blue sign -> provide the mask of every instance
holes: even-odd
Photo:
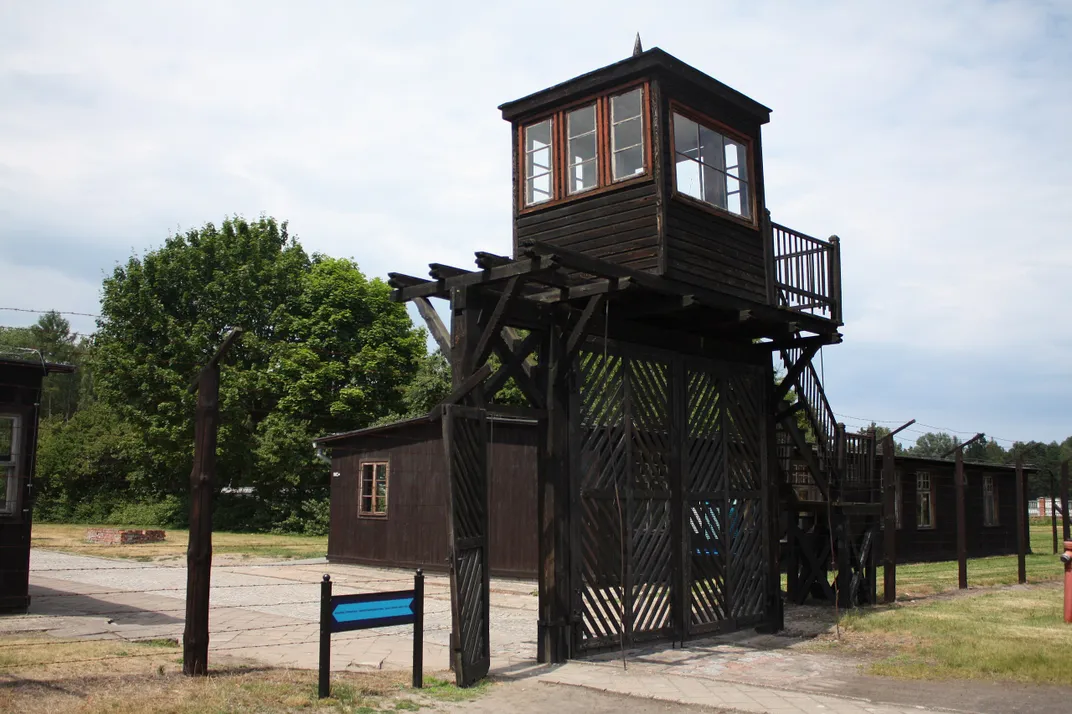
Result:
[[[331,598],[331,632],[340,632],[370,628],[412,624],[416,622],[416,593],[412,590],[337,596]]]

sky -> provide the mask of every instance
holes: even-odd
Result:
[[[37,309],[96,314],[101,279],[128,258],[159,247],[170,234],[236,215],[284,219],[308,251],[353,258],[370,277],[393,271],[424,275],[430,262],[469,266],[474,250],[510,253],[510,138],[497,105],[629,56],[638,30],[646,48],[657,46],[774,109],[763,138],[768,209],[775,221],[809,234],[842,238],[845,343],[823,349],[821,365],[831,403],[850,428],[918,419],[905,443],[924,431],[985,432],[1008,448],[1012,440],[1061,440],[1072,434],[1072,171],[1072,2],[1030,1],[635,2],[447,3],[403,2],[72,2],[0,0],[0,325],[30,325]],[[75,330],[92,332],[93,317],[69,315]]]

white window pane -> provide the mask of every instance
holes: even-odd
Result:
[[[642,140],[642,125],[640,117],[616,124],[613,129],[613,143],[615,151],[618,151],[633,146],[641,144]]]
[[[570,189],[570,193],[576,193],[593,188],[597,185],[597,165],[595,160],[594,160],[570,166],[570,177],[569,181]]]
[[[739,193],[727,194],[727,209],[736,215],[742,215],[741,204],[741,197]]]
[[[568,129],[570,137],[576,137],[591,132],[595,132],[595,119],[596,115],[595,104],[569,112],[568,119]]]
[[[700,180],[700,164],[695,161],[684,159],[678,156],[676,166],[676,184],[678,192],[698,199],[702,199]]]
[[[726,183],[725,174],[704,164],[703,169],[703,200],[723,209],[727,207],[726,197]]]
[[[539,149],[528,155],[527,174],[530,176],[539,173],[550,171],[551,165],[551,151],[549,147]]]
[[[551,175],[546,173],[526,180],[526,205],[531,205],[547,201],[551,198]]]
[[[691,120],[678,114],[674,114],[674,135],[675,151],[691,158],[699,158],[698,145],[698,125]]]
[[[739,199],[739,209],[736,213],[745,218],[751,218],[751,201],[748,184],[741,182],[740,184]]]
[[[632,148],[624,150],[615,154],[614,159],[614,179],[620,179],[644,173],[644,159],[642,146],[637,146]]]
[[[725,165],[728,172],[738,176],[737,170],[740,162],[739,157],[738,144],[728,139],[725,142]]]
[[[526,127],[526,151],[532,151],[539,148],[549,147],[551,144],[551,119]]]
[[[613,97],[611,101],[612,109],[612,122],[616,123],[632,117],[638,117],[641,113],[641,88]]]
[[[699,128],[699,136],[701,161],[709,166],[723,171],[725,167],[724,160],[724,149],[723,145],[724,141],[722,135],[701,125]]]
[[[570,139],[569,144],[569,163],[572,165],[596,159],[597,146],[596,136],[593,132],[577,138]]]

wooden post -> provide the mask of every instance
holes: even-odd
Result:
[[[1061,482],[1060,486],[1061,496],[1061,504],[1063,531],[1063,538],[1065,541],[1072,540],[1072,532],[1070,532],[1069,503],[1069,462],[1067,460],[1061,463]]]
[[[1057,489],[1054,475],[1051,472],[1050,481],[1050,501],[1049,514],[1051,518],[1053,550],[1053,554],[1056,555],[1059,553],[1059,546],[1057,524]]]
[[[422,569],[417,569],[414,579],[414,612],[415,616],[414,627],[414,639],[412,685],[415,688],[423,688],[423,659],[424,627],[424,575]]]
[[[185,675],[206,675],[209,640],[209,599],[212,550],[211,537],[212,491],[215,479],[215,459],[219,414],[218,410],[219,366],[214,365],[201,373],[199,380],[197,414],[195,433],[194,461],[190,483],[191,493],[189,526],[186,616],[183,644],[183,671]]]
[[[1018,457],[1016,463],[1016,497],[1017,519],[1017,543],[1018,565],[1018,583],[1023,584],[1027,582],[1026,569],[1027,534],[1025,531],[1027,520],[1022,457]]]
[[[967,545],[965,503],[965,478],[963,462],[963,449],[958,448],[955,453],[956,516],[957,520],[957,540],[958,574],[958,587],[965,590],[968,586],[967,569]]]
[[[227,335],[217,352],[190,386],[191,390],[196,389],[198,396],[195,427],[194,461],[190,479],[191,495],[189,521],[188,561],[185,626],[183,640],[183,673],[188,676],[206,675],[209,641],[209,604],[212,551],[212,493],[215,482],[216,452],[219,421],[219,405],[220,361],[242,330],[236,328]]]
[[[541,364],[546,390],[546,423],[541,433],[542,438],[538,478],[539,558],[539,617],[538,662],[560,663],[569,658],[571,642],[569,621],[571,602],[569,586],[570,573],[569,562],[570,532],[569,509],[569,386],[567,375],[571,365],[563,363],[565,348],[563,331],[557,325],[549,331],[541,360]]]
[[[882,474],[884,510],[884,531],[883,554],[884,576],[884,603],[893,603],[896,599],[896,512],[897,508],[896,499],[896,482],[897,476],[895,468],[894,441],[892,436],[884,439],[882,454]]]
[[[330,654],[332,607],[332,583],[329,574],[324,574],[321,583],[319,659],[318,674],[318,697],[322,699],[330,696]]]

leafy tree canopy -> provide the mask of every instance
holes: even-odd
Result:
[[[218,470],[220,486],[252,486],[265,507],[258,512],[276,527],[292,527],[303,518],[311,500],[326,497],[327,467],[315,459],[310,441],[320,435],[368,426],[385,414],[403,411],[409,385],[425,352],[424,332],[413,327],[403,306],[390,301],[390,289],[381,279],[368,280],[352,261],[308,254],[288,234],[286,224],[267,217],[251,222],[237,217],[169,238],[162,248],[131,259],[104,281],[101,312],[92,363],[96,398],[142,434],[144,445],[142,496],[185,495],[191,463],[195,397],[188,392],[188,385],[231,327],[242,326],[246,332],[222,368]]]

